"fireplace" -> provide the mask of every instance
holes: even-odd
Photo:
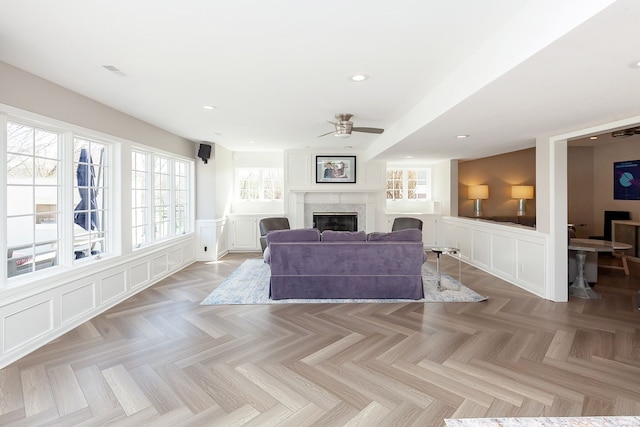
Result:
[[[321,232],[325,230],[346,231],[358,231],[358,216],[357,212],[313,212],[313,228],[317,228]]]

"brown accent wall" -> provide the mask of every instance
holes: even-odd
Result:
[[[467,198],[468,186],[487,184],[489,188],[489,200],[483,200],[483,216],[516,216],[518,200],[511,198],[511,186],[516,185],[535,185],[535,172],[536,168],[535,147],[509,153],[468,161],[461,161],[458,166],[458,216],[474,217],[474,201]],[[535,216],[536,212],[535,197],[535,188],[534,190],[534,199],[526,202],[526,216]]]
[[[568,223],[573,224],[576,230],[576,237],[581,238],[587,238],[591,235],[595,235],[598,232],[602,234],[602,227],[594,227],[594,178],[595,168],[593,147],[577,146],[568,146],[567,157],[567,187],[568,209]],[[606,182],[612,186],[611,177],[611,173]]]

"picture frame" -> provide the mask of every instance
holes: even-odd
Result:
[[[356,156],[316,156],[316,183],[356,183]]]
[[[613,163],[613,186],[614,200],[640,200],[640,160],[634,160],[632,161],[622,161]]]

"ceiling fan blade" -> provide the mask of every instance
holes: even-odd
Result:
[[[333,134],[337,131],[334,130],[334,131],[329,132],[318,136],[318,137],[322,137],[328,135]]]
[[[384,132],[384,129],[379,128],[365,127],[353,127],[351,131],[369,133],[380,134]]]

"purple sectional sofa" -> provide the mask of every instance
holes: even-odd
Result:
[[[264,257],[271,269],[270,298],[275,299],[304,298],[323,299],[359,298],[368,299],[380,298],[419,299],[423,297],[421,269],[426,257],[422,241],[422,231],[410,229],[386,233],[342,232],[326,230],[321,234],[317,229],[274,230],[267,235],[267,247]]]

